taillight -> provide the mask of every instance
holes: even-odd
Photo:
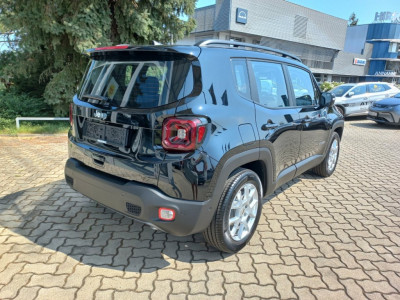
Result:
[[[70,104],[69,115],[70,125],[73,126],[73,103]]]
[[[162,137],[162,145],[165,150],[182,151],[191,151],[196,149],[199,144],[201,144],[204,139],[206,131],[206,128],[199,119],[189,119],[169,118],[164,120],[163,124]]]

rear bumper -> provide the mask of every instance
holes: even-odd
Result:
[[[65,175],[67,183],[75,190],[103,205],[122,214],[140,221],[166,232],[179,236],[184,236],[204,231],[210,223],[213,216],[213,211],[209,200],[204,202],[175,199],[168,196],[159,191],[156,187],[132,181],[130,181],[101,172],[86,166],[73,158],[67,160],[65,167]],[[172,208],[176,213],[176,217],[174,221],[163,221],[158,218],[158,209],[161,207]]]

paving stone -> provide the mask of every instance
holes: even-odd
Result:
[[[97,290],[95,293],[95,297],[93,298],[97,299],[106,300],[113,299],[114,290],[112,289],[113,290],[109,289],[111,290]]]
[[[244,293],[244,297],[251,297],[255,296],[256,297],[267,298],[271,298],[275,297],[278,298],[279,296],[273,285],[262,286],[255,284],[242,284],[241,286]]]
[[[223,294],[225,293],[224,288],[224,278],[221,271],[217,271],[213,272],[207,272],[208,281],[207,279],[206,284],[207,290],[209,295]]]
[[[364,292],[362,288],[358,285],[354,279],[343,279],[345,280],[340,280],[343,285],[345,286],[347,294],[353,299],[360,299],[365,298],[364,294],[362,293]]]
[[[333,273],[334,272],[337,274],[340,279],[353,279],[358,280],[369,279],[369,276],[361,269],[357,269],[339,268],[333,269]]]
[[[37,263],[35,264],[26,264],[22,270],[21,273],[26,273],[43,274],[45,273],[54,274],[58,265],[59,264],[51,264]]]
[[[384,293],[395,293],[397,292],[388,282],[384,281],[377,282],[370,280],[362,280],[364,281],[359,281],[357,282],[363,289],[366,293],[371,293],[375,292]]]
[[[255,275],[260,285],[276,284],[272,276],[272,272],[268,264],[264,263],[265,264],[255,264],[254,266],[256,270]]]
[[[14,298],[18,293],[20,289],[24,287],[29,281],[32,275],[30,274],[18,274],[14,275],[11,281],[4,286],[3,287],[0,291],[0,299]]]
[[[128,279],[126,279],[118,277],[115,277],[111,278],[103,278],[101,286],[102,289],[113,289],[122,291],[125,290],[135,290],[136,288],[136,279],[132,278]]]
[[[291,281],[289,280],[287,275],[274,275],[274,278],[276,282],[276,290],[278,291],[279,295],[280,298],[283,299],[296,298],[296,296],[293,291],[293,285]]]
[[[167,279],[175,281],[184,280],[188,280],[190,279],[189,272],[188,270],[179,270],[181,271],[175,270],[166,270],[164,271],[162,270],[159,272],[158,279],[161,280]]]
[[[270,266],[274,275],[304,275],[303,271],[302,271],[298,265],[289,265],[291,266],[285,265],[272,265]]]
[[[201,234],[184,237],[177,237],[158,231],[104,208],[69,188],[64,179],[64,163],[67,156],[66,136],[16,137],[0,137],[0,230],[0,298],[35,299],[150,299],[244,299],[284,298],[317,299],[397,299],[400,292],[400,186],[400,160],[394,155],[400,147],[397,130],[376,126],[368,120],[349,118],[346,122],[339,163],[334,174],[330,178],[320,179],[309,172],[286,184],[265,200],[259,226],[248,245],[236,255],[223,254],[206,245]]]
[[[172,281],[171,286],[172,284],[172,293],[175,294],[181,294],[188,295],[189,293],[189,288],[188,284],[190,284],[186,281],[182,281],[178,282]]]
[[[344,290],[336,290],[318,289],[314,289],[316,290],[312,290],[312,292],[318,300],[319,299],[340,299],[342,300],[347,299],[351,300],[350,299],[346,294]]]
[[[38,293],[38,291],[42,288],[40,287],[22,287],[19,291],[17,296],[13,299],[20,300],[31,300],[35,299]]]
[[[317,268],[318,272],[322,275],[322,281],[327,285],[329,289],[334,290],[340,289],[344,289],[343,285],[339,282],[338,277],[332,270],[332,269],[328,267],[325,267],[321,268]]]
[[[83,286],[78,290],[76,297],[76,299],[83,299],[81,300],[88,299],[94,299],[94,295],[96,291],[97,290],[98,290],[101,284],[101,277],[91,277],[89,276],[85,278]]]
[[[314,295],[311,292],[309,288],[294,288],[294,290],[299,299],[316,299]]]
[[[61,287],[64,285],[67,275],[59,275],[55,276],[52,274],[45,274],[35,275],[37,274],[30,276],[30,280],[27,286],[31,286],[52,287]]]
[[[80,265],[76,265],[73,271],[68,277],[66,281],[64,286],[67,287],[81,287],[83,284],[84,278],[90,274],[90,269],[91,268],[86,265],[78,264]]]
[[[152,270],[154,271],[147,273],[142,273],[140,277],[137,281],[137,291],[140,292],[144,291],[148,291],[152,292],[154,289],[154,282],[156,279],[157,275],[155,271],[155,269]]]
[[[290,279],[293,284],[294,288],[300,288],[304,287],[312,289],[325,288],[327,288],[327,285],[322,281],[321,277],[316,277],[318,276],[312,277],[303,276],[299,275],[301,276],[290,276]]]
[[[227,283],[235,283],[233,282],[244,284],[257,283],[257,280],[254,274],[255,273],[248,273],[230,272],[225,272],[224,275],[225,278]]]
[[[41,289],[40,289],[38,294],[37,299],[62,299],[64,300],[75,299],[75,297],[76,289],[68,289],[56,287],[51,287],[53,288]]]
[[[18,273],[23,269],[26,264],[24,263],[9,263],[4,266],[4,270],[1,272],[0,273],[0,284],[8,284],[11,280],[14,275]]]

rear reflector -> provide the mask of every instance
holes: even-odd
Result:
[[[73,103],[70,103],[70,107],[69,114],[70,125],[73,126]]]
[[[175,212],[173,209],[165,208],[161,207],[160,209],[159,207],[158,213],[159,219],[166,221],[173,221],[175,218],[176,213]]]

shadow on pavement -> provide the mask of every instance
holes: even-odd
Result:
[[[206,244],[201,234],[184,237],[178,237],[154,230],[148,226],[112,211],[101,206],[69,188],[63,179],[48,184],[23,190],[0,198],[0,225],[20,235],[41,246],[52,250],[61,252],[87,265],[131,272],[153,272],[169,265],[169,259],[190,263],[202,263],[220,260],[231,255],[222,253]]]

